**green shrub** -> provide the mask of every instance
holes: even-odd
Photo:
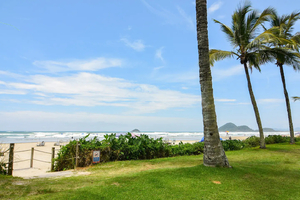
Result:
[[[146,159],[150,159],[164,157],[173,156],[171,145],[169,145],[163,142],[162,138],[155,139],[151,138],[147,135],[143,135],[134,137],[129,133],[128,134],[117,137],[116,138],[116,134],[105,135],[104,140],[100,141],[95,137],[95,138],[91,140],[87,140],[89,135],[83,138],[79,139],[78,144],[79,144],[78,153],[79,154],[78,167],[82,167],[86,166],[91,165],[92,161],[92,150],[100,150],[101,152],[100,161],[103,162],[119,160],[129,160]],[[55,161],[55,171],[59,171],[67,169],[72,169],[75,165],[76,149],[77,141],[73,140],[66,145],[61,148]],[[188,148],[182,151],[186,152],[182,155],[187,155],[190,151]]]
[[[75,164],[76,150],[77,141],[79,145],[78,150],[79,159],[78,160],[78,167],[88,166],[92,164],[92,150],[100,150],[101,154],[100,158],[102,162],[121,160],[129,160],[148,159],[186,155],[198,155],[203,153],[204,149],[204,142],[197,142],[192,144],[188,143],[184,144],[181,142],[177,145],[170,145],[164,142],[162,138],[155,139],[151,138],[147,135],[142,134],[142,135],[133,137],[130,133],[116,137],[116,134],[105,135],[103,140],[99,141],[96,137],[88,141],[89,134],[78,141],[73,140],[61,148],[55,161],[55,170],[58,171],[74,168]],[[243,141],[237,140],[226,140],[221,142],[225,151],[238,150],[249,147],[255,147],[260,145],[260,138],[258,137],[252,136]],[[265,139],[267,144],[280,143],[289,141],[289,137],[284,137],[276,135],[265,137]]]
[[[252,137],[249,137],[243,141],[246,147],[255,147],[260,145],[260,138],[255,136],[250,136]]]
[[[204,147],[204,143],[202,142],[197,142],[192,144],[188,143],[183,144],[181,141],[178,145],[170,145],[171,151],[171,156],[176,156],[181,155],[179,156],[186,155],[198,155],[202,153],[203,153]]]
[[[281,143],[290,142],[290,137],[283,136],[279,135],[269,135],[269,136],[265,138],[266,144],[270,144]],[[300,141],[299,138],[300,140],[300,138],[295,137],[294,140],[295,138],[295,142]]]
[[[223,140],[222,143],[223,147],[225,151],[240,150],[244,148],[245,146],[244,142],[239,140]]]

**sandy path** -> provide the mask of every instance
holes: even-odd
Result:
[[[61,146],[54,146],[54,142],[49,142],[42,146],[37,146],[37,143],[16,143],[14,149],[14,157],[13,172],[13,176],[24,177],[24,178],[33,177],[37,176],[44,175],[50,171],[51,169],[52,147],[55,147],[55,157],[60,147]],[[31,150],[32,146],[34,149],[33,162],[33,166],[31,169],[30,166]],[[9,148],[9,144],[3,144],[2,147],[5,150]],[[6,153],[4,157],[5,160],[8,161],[8,153]]]

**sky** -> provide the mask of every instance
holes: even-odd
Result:
[[[142,131],[203,131],[197,43],[195,1],[189,0],[128,0],[124,1],[90,0],[42,0],[12,0],[0,2],[0,130],[5,131],[128,131],[137,128]],[[258,129],[249,95],[244,69],[235,58],[217,62],[212,68],[213,86],[218,125],[221,126],[231,121],[237,125],[247,125],[253,129]],[[261,66],[261,72],[254,70],[250,75],[263,126],[288,130],[288,121],[279,68],[273,63]],[[208,0],[208,27],[210,48],[226,50],[233,50],[218,24],[213,23],[214,18],[230,26],[231,16],[242,1],[234,0]],[[270,6],[276,8],[279,14],[288,14],[300,7],[300,1],[290,0],[251,0],[252,7],[260,12]],[[288,66],[284,66],[286,81],[289,96],[300,96],[300,74]],[[294,127],[300,127],[300,102],[291,101],[291,105]],[[295,26],[295,32],[300,31],[300,21]]]

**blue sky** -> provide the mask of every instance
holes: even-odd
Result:
[[[12,0],[0,2],[0,28],[1,32],[0,43],[0,130],[42,130],[129,131],[135,128],[145,131],[203,131],[198,70],[198,58],[196,34],[195,2],[191,0],[151,0],[101,1],[91,0],[84,1],[70,0],[61,1],[57,0]],[[242,67],[236,59],[217,62],[212,69],[214,92],[218,124],[220,126],[228,122],[232,122],[238,125],[247,125],[254,129],[257,127],[252,106],[250,102],[245,75]],[[251,76],[254,91],[260,112],[263,126],[284,129],[288,129],[288,122],[279,70],[273,63],[261,66],[261,73],[254,70]],[[241,1],[235,0],[208,0],[209,39],[211,48],[231,50],[230,44],[218,26],[211,19],[216,19],[230,26],[232,14]],[[300,7],[300,2],[289,0],[285,1],[275,0],[252,0],[252,7],[261,11],[269,6],[275,7],[280,14],[288,14]],[[300,95],[299,85],[300,81],[300,74],[287,65],[285,69],[287,86],[290,96]],[[291,102],[294,126],[300,128],[300,102]],[[300,31],[300,22],[295,25],[295,31]]]

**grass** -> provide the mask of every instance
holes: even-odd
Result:
[[[5,176],[0,176],[0,199],[273,199],[300,199],[300,142],[294,145],[284,144],[268,145],[268,149],[259,149],[257,148],[226,152],[228,158],[233,168],[229,169],[223,168],[211,168],[202,166],[202,156],[187,156],[137,161],[123,161],[106,163],[83,169],[92,173],[87,176],[82,176],[63,178],[39,179],[27,180]]]

